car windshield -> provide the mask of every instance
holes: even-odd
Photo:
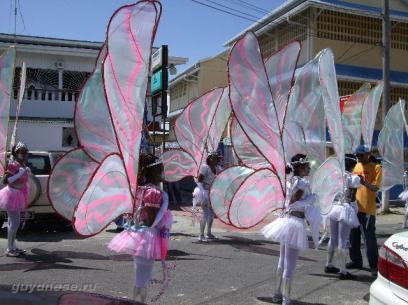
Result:
[[[47,155],[37,155],[29,154],[27,165],[31,170],[34,175],[49,175],[51,170],[51,166],[49,156]]]

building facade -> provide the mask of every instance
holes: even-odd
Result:
[[[172,80],[169,85],[170,104],[168,117],[170,129],[168,146],[173,147],[177,146],[175,143],[174,124],[176,119],[189,102],[197,98],[215,87],[223,87],[228,85],[227,64],[227,60],[228,52],[223,52],[213,57],[201,60],[187,69]]]
[[[0,34],[0,54],[11,45],[16,45],[17,54],[14,84],[14,100],[12,100],[10,118],[12,124],[15,117],[17,92],[20,84],[19,80],[22,63],[26,62],[27,72],[26,88],[20,114],[18,128],[18,139],[26,142],[31,150],[45,150],[50,151],[70,150],[78,145],[74,130],[73,119],[76,100],[83,85],[88,76],[92,73],[97,56],[103,43],[99,42],[81,41],[40,37]],[[169,64],[173,66],[186,63],[188,59],[179,57],[169,57]],[[147,121],[152,121],[151,110],[148,104]]]

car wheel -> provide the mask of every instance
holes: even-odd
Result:
[[[41,184],[37,177],[36,177],[33,175],[29,175],[29,188],[30,186],[29,195],[29,206],[33,205],[36,201],[40,198],[42,190],[41,188]]]

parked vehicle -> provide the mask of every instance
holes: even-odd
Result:
[[[377,279],[370,287],[370,298],[369,305],[408,305],[408,231],[405,232],[397,233],[388,238],[380,250],[379,265],[379,271]]]
[[[56,152],[36,151],[30,151],[28,159],[27,165],[31,170],[32,175],[29,178],[30,187],[29,200],[29,206],[25,215],[26,219],[34,219],[52,217],[56,214],[55,213],[48,199],[47,192],[47,182],[52,169],[55,163],[65,152],[60,151]],[[0,210],[0,227],[2,226],[7,217],[7,213],[3,210]]]

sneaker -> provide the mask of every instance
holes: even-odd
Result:
[[[375,268],[371,268],[370,271],[372,276],[376,278],[378,275],[378,270]]]
[[[346,264],[346,268],[349,269],[361,269],[363,268],[362,264],[359,264],[354,262],[350,262]]]
[[[339,275],[339,279],[342,280],[353,280],[357,279],[357,276],[354,275],[348,272],[344,273],[340,273]]]
[[[22,254],[14,250],[7,250],[6,252],[6,256],[9,257],[17,257],[21,255]]]
[[[283,298],[282,294],[274,294],[271,299],[271,302],[275,304],[281,304],[283,300]]]
[[[21,254],[25,253],[27,251],[23,249],[16,248],[15,251]]]
[[[326,274],[327,273],[330,274],[334,274],[339,273],[340,270],[337,268],[333,266],[326,266],[324,270]]]
[[[207,240],[214,240],[218,238],[212,234],[209,234],[206,236]]]
[[[200,235],[198,238],[198,241],[201,242],[206,242],[207,241],[204,235]]]

